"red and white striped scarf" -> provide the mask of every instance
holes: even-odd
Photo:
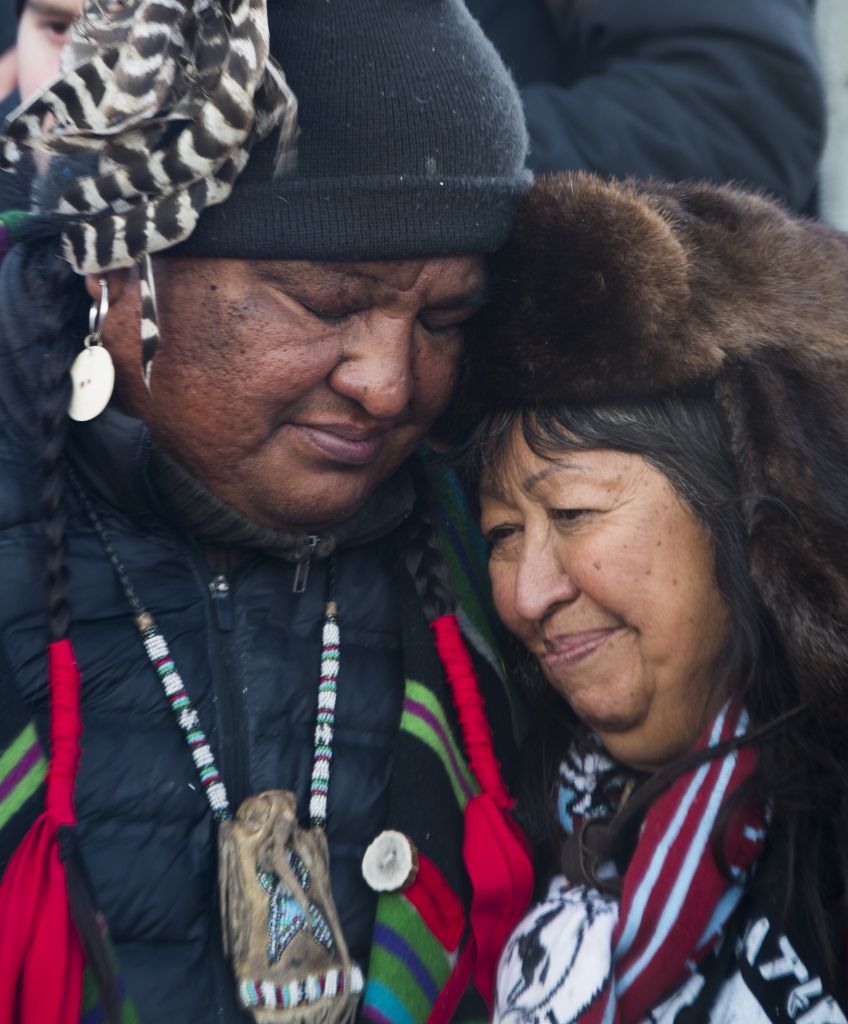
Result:
[[[545,899],[534,907],[510,937],[499,965],[495,1022],[505,1024],[635,1024],[684,984],[713,948],[742,897],[748,873],[759,856],[765,836],[762,816],[750,807],[732,816],[724,832],[722,845],[730,880],[714,859],[711,840],[720,809],[756,767],[756,752],[745,746],[683,772],[652,804],[646,815],[634,853],[624,875],[620,901],[584,885],[571,885],[562,875],[555,878]],[[565,802],[583,817],[599,813],[593,801],[594,780],[607,773],[610,761],[597,752],[583,758],[581,771],[563,768],[578,784]],[[729,702],[719,713],[697,746],[712,747],[747,734],[749,718],[743,708]],[[564,826],[574,825],[567,813],[563,815]]]

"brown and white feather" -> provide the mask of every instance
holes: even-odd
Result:
[[[297,124],[297,103],[282,70],[270,55],[267,0],[89,0],[67,46],[61,76],[10,115],[0,145],[0,168],[13,169],[27,149],[70,157],[97,153],[97,172],[70,181],[61,193],[55,211],[73,218],[64,235],[64,253],[79,274],[97,274],[134,264],[145,257],[177,245],[192,233],[204,208],[226,201],[254,146],[279,126],[278,172],[293,167]],[[148,383],[157,340],[155,297],[151,291],[144,325],[143,372]]]

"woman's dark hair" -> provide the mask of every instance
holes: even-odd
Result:
[[[712,845],[721,864],[721,833],[736,809],[753,796],[770,811],[769,847],[756,883],[780,894],[782,915],[800,904],[832,977],[838,977],[834,906],[844,902],[848,870],[840,847],[848,830],[848,778],[841,739],[826,724],[803,712],[797,682],[787,667],[780,638],[752,582],[739,483],[719,413],[710,395],[669,397],[638,403],[509,410],[491,415],[480,424],[465,451],[464,466],[469,485],[476,488],[496,482],[519,437],[542,459],[555,460],[568,450],[610,449],[639,455],[661,472],[698,517],[712,541],[716,584],[729,610],[730,636],[716,672],[716,685],[727,682],[748,708],[759,751],[757,771],[724,808]],[[566,702],[546,683],[537,661],[515,642],[515,666],[531,706],[531,732],[524,749],[521,817],[536,842],[549,847],[561,839],[553,800],[560,761],[578,726]],[[633,842],[633,829],[622,830],[621,845]]]

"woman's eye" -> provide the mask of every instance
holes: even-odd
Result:
[[[485,540],[490,548],[494,549],[503,544],[518,533],[518,528],[505,525],[492,528],[485,535]]]

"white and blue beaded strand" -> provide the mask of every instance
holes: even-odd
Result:
[[[147,657],[161,683],[165,696],[187,743],[214,818],[218,822],[232,819],[233,815],[222,776],[196,710],[186,690],[167,644],[152,615],[143,605],[100,517],[73,471],[69,469],[69,476],[114,569],[133,612]],[[326,605],[322,634],[322,652],[315,729],[309,812],[312,827],[326,829],[327,805],[330,771],[332,763],[338,674],[340,665],[340,633],[335,595],[335,557],[329,563],[329,598]]]
[[[197,771],[215,820],[219,822],[233,818],[223,780],[215,762],[211,747],[192,702],[186,691],[164,638],[150,613],[144,611],[135,619],[149,660],[161,682],[165,695],[188,745]]]
[[[159,630],[152,615],[146,610],[133,585],[107,530],[94,506],[73,470],[69,468],[68,475],[98,536],[115,571],[125,595],[135,615],[135,624],[139,630],[146,654],[160,681],[165,695],[190,750],[199,777],[216,822],[229,820],[233,817],[222,776],[216,764],[210,743],[202,727],[196,710],[184,686],[164,637]]]
[[[340,664],[340,635],[336,602],[331,598],[326,605],[322,639],[322,651],[314,741],[313,763],[310,790],[310,820],[313,828],[325,829],[327,818],[327,805],[330,771],[332,762],[338,675]]]

